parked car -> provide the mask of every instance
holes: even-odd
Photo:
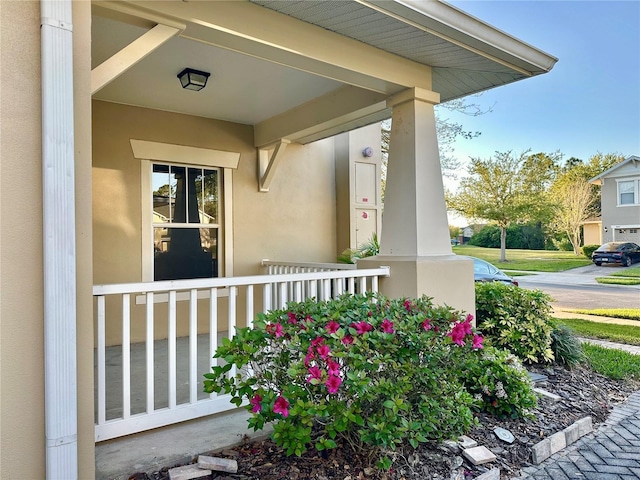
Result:
[[[486,282],[497,281],[518,286],[518,282],[513,278],[502,271],[490,263],[478,258],[469,256],[464,256],[474,261],[474,280],[477,282]]]
[[[603,264],[620,264],[628,267],[636,262],[640,262],[640,246],[631,242],[613,242],[609,243],[606,243],[597,248],[592,254],[592,260],[597,266],[601,266]]]

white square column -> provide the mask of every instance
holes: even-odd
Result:
[[[466,312],[475,313],[473,263],[452,253],[436,133],[434,106],[439,102],[439,93],[413,87],[388,99],[388,106],[393,107],[384,209],[382,221],[381,254],[377,256],[357,261],[360,268],[369,268],[375,265],[391,266],[391,278],[381,279],[380,292],[389,297],[418,297],[424,294],[433,298],[436,305],[448,305]]]

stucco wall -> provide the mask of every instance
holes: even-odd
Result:
[[[45,479],[45,462],[43,284],[42,194],[40,44],[40,1],[6,2],[0,3],[0,154],[0,460],[0,479]],[[90,143],[90,70],[89,66],[90,22],[90,3],[77,1],[73,6],[75,125],[77,259],[77,308],[78,318],[85,319],[92,315],[91,294]],[[93,355],[91,322],[79,321],[78,326],[78,446],[79,478],[94,478],[93,410]]]
[[[45,479],[44,444],[43,316],[42,271],[42,217],[40,79],[40,4],[34,1],[4,2],[0,3],[0,137],[0,429],[0,479]]]
[[[44,366],[43,350],[42,233],[39,220],[42,216],[42,184],[40,114],[40,2],[4,2],[0,3],[0,65],[0,126],[1,130],[0,155],[0,346],[0,478],[44,478],[44,381],[42,373]]]

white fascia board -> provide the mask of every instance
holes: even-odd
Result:
[[[248,2],[236,1],[208,2],[139,1],[125,2],[132,14],[136,8],[139,16],[152,15],[171,18],[187,24],[187,28],[181,36],[242,53],[348,84],[391,95],[409,87],[431,88],[431,67],[400,57],[367,44],[341,35],[311,24]]]
[[[616,170],[628,163],[633,163],[640,162],[640,157],[636,156],[631,156],[623,161],[615,165],[593,178],[589,180],[589,182],[598,185],[602,185],[602,179],[606,177],[611,173]]]
[[[550,71],[559,59],[514,37],[457,8],[442,1],[406,0],[355,0],[361,3],[437,36],[457,45],[523,73],[534,75]]]

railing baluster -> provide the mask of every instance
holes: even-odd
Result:
[[[262,309],[263,313],[268,312],[272,307],[271,308],[272,302],[272,285],[274,284],[268,283],[263,286],[263,307]]]
[[[154,292],[147,292],[146,295],[146,412],[151,413],[155,410],[154,375],[154,370],[155,366],[154,361],[154,342],[155,338],[154,333]]]
[[[354,277],[350,277],[348,280],[348,293],[353,294],[355,293],[355,279]]]
[[[298,281],[294,283],[295,291],[295,296],[294,298],[296,302],[301,302],[302,300],[302,281]]]
[[[247,285],[246,290],[246,326],[252,328],[253,321],[254,315],[254,299],[253,297],[254,293],[253,285]]]
[[[197,321],[197,297],[198,293],[197,289],[192,289],[190,292],[189,319],[189,379],[190,401],[192,404],[197,402]]]
[[[170,409],[176,407],[176,376],[177,372],[176,351],[176,337],[177,333],[176,324],[176,290],[169,290],[168,318],[168,394],[168,406]]]
[[[209,353],[210,367],[218,366],[218,359],[213,357],[218,347],[218,332],[217,309],[217,288],[210,288],[209,323]],[[212,393],[208,398],[214,398],[217,393]]]
[[[123,400],[123,419],[129,419],[131,412],[131,374],[130,351],[130,294],[123,294],[122,299],[122,376],[123,386],[122,390]]]
[[[366,289],[367,284],[366,277],[361,277],[358,281],[359,287],[359,291],[358,293],[362,294],[366,293],[367,290]]]
[[[236,308],[236,299],[237,287],[232,286],[229,287],[228,310],[228,337],[231,338],[235,333],[237,309]],[[229,372],[231,377],[235,377],[237,372],[235,364]]]
[[[288,295],[287,297],[288,289],[287,283],[280,283],[279,286],[280,296],[278,308],[283,309],[284,309],[288,301]]]
[[[372,278],[371,276],[371,291],[375,293],[379,292],[378,291],[378,278],[377,276],[373,276]]]
[[[98,424],[101,425],[105,423],[106,419],[106,341],[105,312],[105,296],[102,295],[97,297],[97,370],[98,392],[97,405],[98,403]]]

